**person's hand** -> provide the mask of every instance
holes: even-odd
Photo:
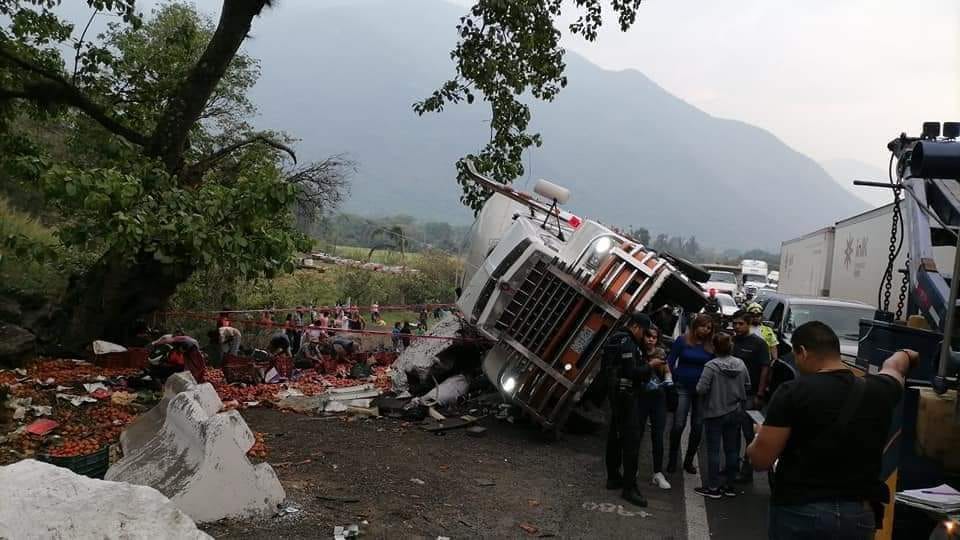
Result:
[[[656,369],[658,369],[665,365],[665,361],[662,359],[657,358],[649,360],[648,364],[651,368]]]
[[[909,360],[909,364],[911,369],[916,367],[919,363],[919,354],[917,351],[910,349],[902,349],[899,351],[904,353],[908,356]]]

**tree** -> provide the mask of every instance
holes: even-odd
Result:
[[[119,16],[106,32],[92,39],[56,14],[57,0],[0,0],[0,14],[5,23],[0,29],[0,146],[6,171],[28,185],[41,185],[46,201],[63,216],[58,237],[68,248],[95,251],[100,258],[81,274],[75,276],[45,334],[57,338],[64,349],[77,351],[95,338],[121,339],[133,319],[161,308],[173,292],[197,269],[213,265],[241,276],[269,275],[292,268],[291,253],[308,245],[294,228],[290,208],[296,205],[327,205],[337,203],[344,184],[329,173],[338,167],[319,164],[298,165],[287,135],[255,131],[245,121],[254,108],[245,95],[260,73],[256,61],[238,52],[255,19],[271,0],[223,0],[217,23],[201,18],[191,6],[166,4],[145,21],[134,9],[134,0],[86,0],[92,11]],[[71,152],[54,156],[45,142],[19,127],[25,117],[61,134]]]
[[[405,259],[405,252],[407,245],[407,241],[402,227],[397,224],[389,228],[379,227],[373,230],[368,240],[372,245],[368,253],[367,261],[369,262],[374,252],[378,249],[387,249],[392,247],[400,251],[401,259]]]
[[[603,10],[606,6],[617,17],[620,29],[626,32],[634,22],[641,0],[509,0],[476,0],[469,12],[461,18],[457,28],[460,40],[450,55],[456,64],[456,74],[428,97],[414,104],[414,110],[419,114],[442,111],[446,105],[463,102],[472,103],[477,92],[491,107],[490,138],[483,150],[457,161],[458,181],[463,189],[462,202],[477,211],[488,196],[471,183],[465,173],[465,160],[472,160],[479,171],[507,184],[523,174],[522,154],[525,149],[542,144],[540,134],[527,132],[531,116],[529,106],[519,100],[519,96],[528,95],[543,101],[551,101],[568,82],[564,74],[564,50],[559,44],[561,34],[554,24],[569,6],[580,15],[568,28],[570,33],[594,41],[603,22]]]

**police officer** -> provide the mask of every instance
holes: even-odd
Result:
[[[644,332],[651,324],[648,316],[635,312],[625,328],[612,334],[604,346],[603,369],[610,390],[611,420],[606,449],[607,489],[621,489],[623,498],[634,505],[645,507],[647,502],[636,486],[640,442],[646,420],[644,395],[652,370],[662,367],[665,362],[661,359],[644,359],[642,345]]]

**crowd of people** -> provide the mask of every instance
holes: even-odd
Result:
[[[790,369],[799,374],[791,380],[777,380],[770,365],[778,359],[778,337],[761,322],[762,307],[754,303],[733,315],[728,328],[719,327],[719,318],[708,312],[695,315],[664,353],[659,314],[633,314],[625,329],[610,336],[603,350],[603,373],[612,413],[606,448],[607,489],[620,489],[622,498],[640,507],[648,504],[637,485],[640,441],[649,426],[653,458],[650,483],[661,489],[671,489],[670,480],[680,465],[685,473],[698,475],[696,456],[705,433],[707,470],[695,492],[711,500],[735,497],[740,493],[736,485],[754,482],[753,470],[769,471],[772,489],[769,537],[773,539],[872,538],[875,526],[879,528],[888,494],[879,478],[880,462],[893,409],[899,401],[906,372],[917,363],[917,353],[903,349],[888,359],[879,374],[857,377],[841,360],[839,339],[827,325],[813,320],[797,328],[791,335]],[[672,412],[667,465],[663,468],[666,416]],[[686,448],[680,448],[684,430],[688,434]]]

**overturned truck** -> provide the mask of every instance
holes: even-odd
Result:
[[[668,305],[688,312],[700,310],[706,301],[701,289],[687,274],[702,280],[696,267],[665,254],[659,254],[594,220],[582,219],[559,208],[569,199],[569,191],[541,179],[533,190],[540,198],[511,188],[484,177],[468,166],[474,181],[492,193],[472,229],[462,289],[457,302],[467,322],[495,344],[483,357],[483,373],[506,398],[515,403],[547,430],[558,429],[599,372],[603,342],[634,312]]]

